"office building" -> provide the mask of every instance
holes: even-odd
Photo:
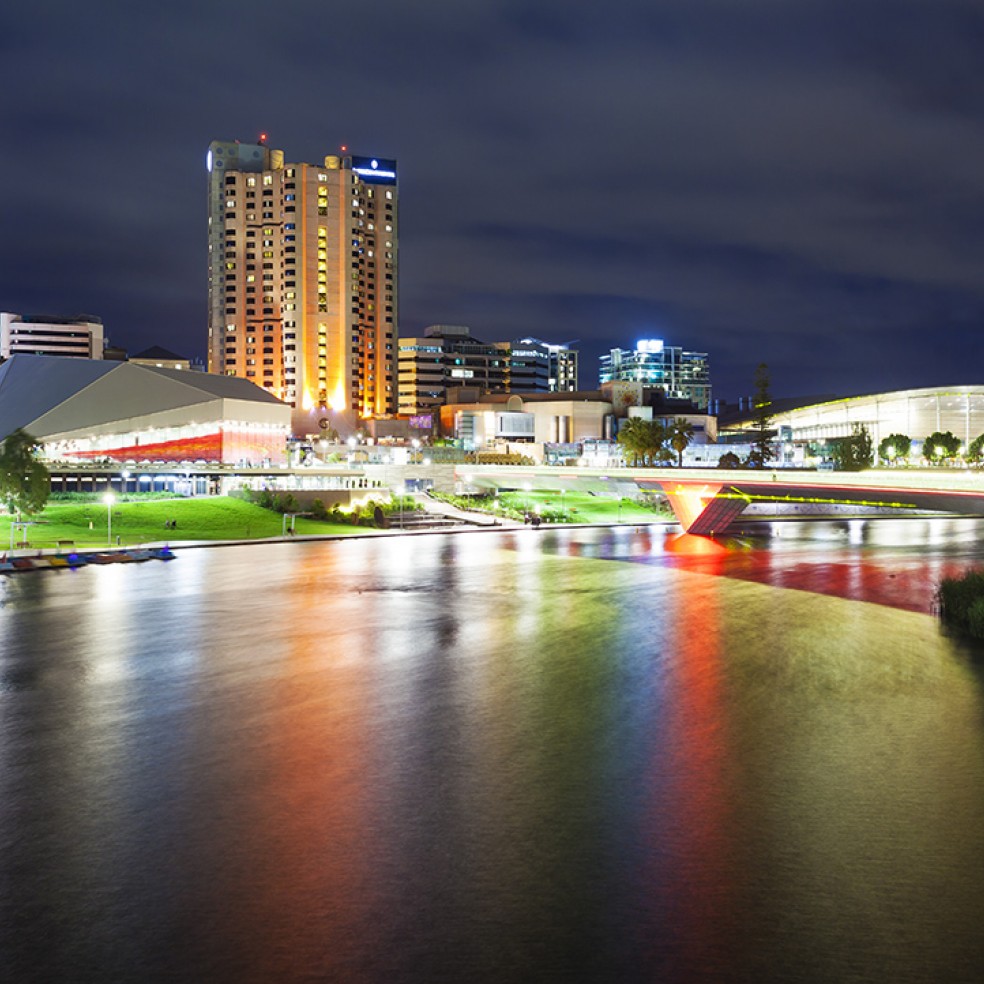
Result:
[[[100,319],[90,315],[79,315],[75,317],[54,317],[43,315],[22,315],[9,312],[0,312],[0,359],[6,359],[16,354],[69,356],[91,359],[102,359],[104,355],[104,330]]]
[[[707,353],[687,352],[680,347],[666,345],[660,339],[647,339],[638,341],[635,350],[613,349],[601,358],[600,382],[627,381],[641,382],[646,386],[661,389],[668,397],[688,400],[703,411],[708,409],[711,391]]]
[[[159,346],[152,346],[130,357],[128,361],[134,364],[185,371],[190,371],[192,367],[191,361],[186,357],[173,352]]]
[[[485,343],[472,336],[469,328],[463,326],[435,325],[425,329],[423,337],[399,339],[399,409],[401,413],[417,415],[430,413],[444,404],[447,388],[468,385],[489,392],[507,392],[510,387],[510,344],[506,342]]]
[[[348,421],[392,414],[397,408],[396,359],[398,276],[398,210],[396,161],[375,158],[328,155],[321,164],[287,163],[283,152],[260,144],[212,141],[208,150],[209,194],[209,371],[249,379],[292,407],[295,433],[315,433],[322,417]]]
[[[550,354],[545,344],[534,338],[523,338],[510,342],[510,391],[524,393],[550,391]]]
[[[462,326],[436,325],[427,328],[421,338],[401,338],[398,343],[399,387],[399,408],[401,413],[415,415],[429,413],[444,404],[448,390],[464,386],[490,393],[520,392],[529,393],[568,392],[577,389],[577,352],[566,345],[552,345],[530,337],[512,341],[484,342],[472,336],[469,328]]]
[[[572,392],[578,389],[578,352],[566,344],[551,344],[536,338],[526,337],[511,342],[511,359],[512,391],[517,392]]]
[[[549,371],[549,392],[574,392],[578,390],[578,351],[572,348],[567,344],[558,344],[544,343],[550,356]]]

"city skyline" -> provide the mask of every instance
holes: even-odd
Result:
[[[290,4],[277,13],[303,26],[288,44],[268,44],[257,5],[149,12],[107,5],[101,13],[52,2],[7,13],[4,83],[16,95],[1,110],[10,158],[3,190],[0,309],[62,316],[88,311],[102,318],[109,339],[134,351],[155,344],[204,358],[208,324],[205,149],[213,138],[254,141],[262,129],[295,160],[315,160],[342,147],[400,160],[401,170],[401,335],[415,336],[432,323],[468,324],[480,335],[578,341],[584,381],[604,352],[650,337],[708,353],[715,396],[731,400],[750,392],[755,363],[768,361],[777,396],[971,383],[984,309],[980,265],[984,178],[979,172],[981,13],[957,0],[922,6],[901,0],[789,5],[757,0],[743,4],[621,1],[603,11],[575,11],[560,3],[402,6],[383,0],[373,7],[372,59],[367,59],[363,25],[311,4]]]

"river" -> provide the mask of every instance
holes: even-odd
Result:
[[[12,982],[590,981],[975,982],[984,977],[984,659],[978,649],[942,633],[930,610],[938,578],[984,560],[980,520],[906,520],[751,525],[720,544],[671,534],[662,528],[529,529],[183,550],[176,561],[0,577],[0,979]]]

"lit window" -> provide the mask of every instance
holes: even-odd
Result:
[[[268,174],[264,174],[263,179],[263,185],[267,186],[271,185],[273,180],[272,175]]]

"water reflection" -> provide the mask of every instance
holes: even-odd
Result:
[[[912,519],[892,530],[799,524],[744,530],[708,551],[660,529],[546,530],[186,551],[177,563],[0,580],[0,929],[7,977],[14,980],[666,980],[977,980],[984,961],[976,917],[984,910],[984,719],[977,666],[913,604],[917,582],[979,558],[966,524],[931,526],[937,546],[927,551]]]

